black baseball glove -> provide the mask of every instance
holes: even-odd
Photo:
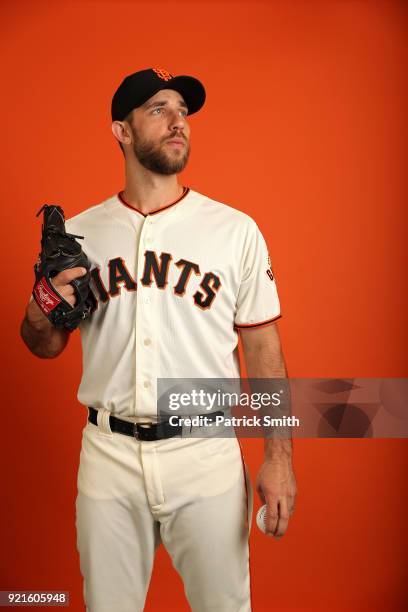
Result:
[[[76,239],[84,237],[68,234],[65,230],[65,220],[62,208],[55,205],[44,205],[38,213],[37,217],[44,211],[41,244],[41,252],[34,268],[36,278],[33,290],[33,297],[42,311],[54,326],[72,331],[85,319],[90,316],[96,305],[96,300],[90,288],[90,263],[80,244]],[[85,275],[71,281],[75,294],[76,299],[75,306],[71,306],[58,292],[53,285],[51,279],[64,270],[76,267],[83,267],[88,271]]]

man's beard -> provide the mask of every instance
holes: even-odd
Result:
[[[143,141],[138,138],[137,134],[134,134],[134,142],[133,149],[136,157],[143,166],[153,172],[163,175],[171,175],[181,172],[185,167],[187,163],[190,151],[189,143],[184,136],[175,134],[167,138],[162,142],[158,144],[148,140]],[[185,148],[183,154],[176,156],[166,152],[162,146],[165,142],[175,138],[185,141]]]

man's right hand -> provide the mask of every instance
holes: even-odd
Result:
[[[21,336],[26,345],[32,353],[41,358],[53,358],[60,354],[64,349],[68,341],[70,333],[67,330],[54,327],[33,298],[29,303],[26,309],[26,314],[21,326]],[[52,282],[54,288],[70,305],[75,306],[76,299],[74,288],[69,282],[86,274],[86,269],[82,267],[74,267],[76,268],[66,269],[53,277]]]
[[[72,306],[75,306],[76,301],[74,289],[70,283],[75,279],[85,275],[88,271],[82,267],[74,267],[63,271],[58,274],[52,279],[52,283],[57,292]]]
[[[54,277],[52,279],[52,284],[55,289],[71,306],[75,306],[76,298],[74,288],[70,283],[73,280],[86,274],[86,269],[82,267],[74,267],[76,268],[67,269],[59,273]],[[26,317],[29,323],[36,327],[45,325],[47,328],[47,322],[50,326],[52,325],[33,298],[29,303],[26,313]]]

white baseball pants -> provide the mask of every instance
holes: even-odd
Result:
[[[179,437],[150,442],[142,442],[122,434],[111,432],[108,419],[98,416],[98,426],[89,423],[84,427],[78,475],[78,493],[76,501],[77,544],[84,583],[84,598],[87,612],[142,612],[153,566],[155,551],[160,543],[164,545],[184,583],[186,597],[193,612],[251,612],[248,539],[252,515],[252,490],[243,462],[239,442],[234,438],[205,437]]]

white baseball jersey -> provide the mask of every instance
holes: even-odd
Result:
[[[246,214],[185,187],[182,196],[176,201],[146,215],[126,203],[120,193],[68,220],[66,226],[68,232],[84,236],[83,247],[92,265],[92,289],[99,303],[91,318],[80,325],[83,350],[83,375],[78,394],[80,403],[127,417],[157,417],[156,379],[161,378],[238,378],[240,374],[237,348],[239,328],[266,325],[281,316],[279,300],[265,240],[253,219]]]

